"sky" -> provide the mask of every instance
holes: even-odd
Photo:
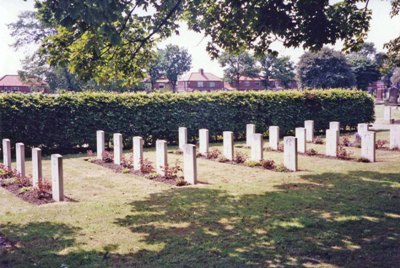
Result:
[[[33,10],[33,0],[27,0],[26,2],[22,0],[0,0],[0,77],[6,74],[16,74],[21,67],[20,61],[28,54],[32,53],[32,47],[21,51],[17,51],[9,45],[14,41],[6,24],[16,21],[19,13],[26,10]],[[198,33],[187,30],[186,26],[182,23],[179,36],[175,35],[162,42],[159,47],[164,47],[168,44],[175,44],[186,48],[192,56],[192,71],[196,71],[202,67],[206,72],[210,72],[221,77],[223,76],[223,71],[217,61],[211,59],[206,50],[206,46],[209,39]],[[379,51],[384,51],[383,46],[384,44],[400,35],[400,15],[394,18],[390,18],[390,2],[386,0],[370,0],[370,7],[373,13],[370,30],[367,41],[375,43],[376,47]],[[272,48],[278,51],[281,55],[290,56],[295,63],[304,52],[302,48],[285,48],[278,42],[273,44]],[[341,49],[341,44],[338,43],[334,48]]]

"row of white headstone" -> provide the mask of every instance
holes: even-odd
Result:
[[[294,171],[298,171],[298,166],[297,153],[306,153],[306,143],[314,141],[314,121],[306,120],[303,128],[296,128],[295,133],[295,137],[284,137],[284,166],[290,170]],[[184,180],[191,184],[196,184],[197,180],[196,146],[192,144],[188,144],[187,131],[187,127],[180,127],[178,131],[179,140],[178,138],[179,149],[183,151],[184,161]],[[264,142],[262,134],[255,133],[255,124],[248,124],[246,127],[246,144],[251,147],[251,161],[256,161],[258,162],[263,160]],[[359,124],[359,132],[362,133],[362,157],[368,158],[371,162],[375,162],[375,133],[368,131],[368,124]],[[338,151],[340,122],[330,122],[330,127],[326,132],[326,156],[337,157]],[[156,140],[156,167],[157,173],[164,177],[165,169],[168,165],[167,150],[167,141],[163,140]],[[135,171],[140,171],[143,160],[143,137],[133,137],[133,165]],[[223,131],[223,156],[230,161],[234,161],[234,134],[230,131]],[[114,158],[114,164],[120,165],[123,152],[122,134],[116,132],[113,136]],[[205,156],[209,153],[209,129],[199,129],[199,153]],[[269,145],[272,150],[278,150],[279,144],[279,126],[269,126]],[[102,160],[105,147],[105,135],[104,131],[97,131],[97,159]]]
[[[197,174],[196,151],[196,146],[191,144],[185,144],[183,147],[184,165],[183,171],[185,181],[190,184],[197,184]],[[168,156],[167,141],[163,140],[156,140],[156,170],[159,175],[164,176],[167,168],[168,168]],[[133,167],[134,171],[141,171],[144,159],[143,152],[143,148],[144,142],[142,137],[136,136],[133,139]],[[113,144],[114,164],[121,165],[123,153],[123,143],[122,134],[118,133],[113,133]],[[97,160],[103,160],[103,153],[105,150],[105,132],[100,130],[96,133],[97,139]]]
[[[52,154],[51,157],[52,197],[55,201],[59,202],[64,200],[63,172],[63,167],[62,156],[58,154]],[[41,184],[43,179],[42,164],[42,154],[40,148],[32,148],[32,183],[33,187],[37,187]],[[22,143],[16,143],[16,175],[22,177],[26,177],[25,162],[25,145]],[[2,139],[3,160],[3,164],[8,170],[12,170],[11,145],[11,141],[8,139]]]

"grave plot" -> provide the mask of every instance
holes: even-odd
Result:
[[[65,198],[64,193],[63,170],[62,156],[57,154],[51,155],[51,164],[52,168],[51,175],[51,180],[44,178],[42,170],[42,156],[41,149],[37,148],[32,148],[32,175],[30,176],[26,174],[25,167],[25,145],[22,143],[16,143],[16,168],[12,168],[11,149],[11,143],[9,139],[3,139],[3,164],[0,164],[0,185],[20,198],[30,203],[39,205],[48,203],[64,201]]]

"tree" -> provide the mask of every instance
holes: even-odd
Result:
[[[167,77],[172,86],[173,93],[176,91],[176,86],[178,79],[178,77],[191,69],[191,64],[192,60],[190,55],[187,50],[176,45],[167,45],[167,47],[159,52],[161,72]]]
[[[162,74],[163,74],[162,65],[160,54],[161,54],[159,50],[157,52],[150,62],[147,68],[147,73],[149,77],[151,85],[151,89],[154,90],[156,81],[161,78]]]
[[[324,48],[317,52],[307,52],[301,56],[297,69],[299,79],[302,87],[321,88],[332,88],[341,87],[350,88],[356,84],[355,77],[344,55],[341,53],[328,48]]]
[[[233,54],[224,52],[219,59],[219,63],[224,69],[224,79],[228,82],[237,86],[237,89],[239,89],[239,81],[241,76],[254,77],[258,77],[260,69],[256,65],[256,59],[248,52],[243,52],[239,54]]]
[[[367,90],[368,85],[380,79],[381,75],[379,71],[378,65],[374,61],[366,56],[359,55],[361,56],[350,57],[349,60],[352,70],[356,78],[357,87],[358,89]]]
[[[370,13],[367,0],[352,1],[342,0],[333,4],[328,1],[280,0],[265,1],[255,0],[244,1],[174,0],[159,1],[153,0],[130,1],[124,0],[98,0],[94,6],[93,0],[72,0],[66,1],[44,0],[35,0],[35,7],[42,24],[56,29],[56,33],[46,37],[41,44],[41,54],[52,66],[59,65],[67,66],[69,71],[77,74],[78,78],[86,80],[106,81],[110,79],[123,80],[127,84],[135,84],[143,78],[143,66],[149,63],[150,56],[158,41],[166,38],[178,31],[180,19],[185,19],[191,29],[203,33],[211,39],[207,49],[213,57],[218,56],[220,51],[237,52],[245,50],[254,50],[258,55],[267,52],[271,43],[278,38],[282,40],[285,47],[295,47],[302,45],[315,51],[325,44],[332,44],[339,40],[344,40],[345,47],[348,49],[362,42],[369,28]],[[358,6],[364,2],[365,6]]]
[[[279,57],[274,54],[268,54],[258,59],[261,66],[260,71],[261,69],[261,77],[263,78],[265,87],[268,88],[269,84],[269,80],[272,78],[278,79],[283,85],[286,89],[288,87],[290,82],[294,81],[295,76],[294,69],[294,65],[292,61],[291,62],[289,57]]]

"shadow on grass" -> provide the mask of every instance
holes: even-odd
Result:
[[[38,263],[42,267],[59,267],[64,263],[71,267],[79,266],[98,267],[108,266],[121,267],[131,266],[138,267],[231,267],[254,266],[296,266],[321,265],[375,267],[396,267],[400,261],[400,175],[370,172],[351,172],[346,174],[330,173],[303,176],[307,183],[279,185],[275,192],[268,192],[262,195],[232,195],[222,190],[198,188],[181,188],[150,195],[148,199],[131,203],[132,213],[124,218],[117,218],[114,223],[120,227],[129,228],[132,232],[144,234],[141,243],[161,248],[156,251],[142,249],[130,254],[119,254],[113,253],[119,245],[105,245],[102,251],[89,251],[79,250],[80,246],[75,239],[82,230],[60,224],[46,223],[33,223],[21,226],[13,224],[1,226],[1,232],[10,239],[20,241],[20,247],[1,257],[3,266],[13,267],[30,262]],[[65,251],[67,247],[75,247],[73,252]]]
[[[347,174],[329,173],[302,177],[309,183],[280,185],[276,192],[269,192],[263,195],[232,196],[223,191],[207,189],[188,189],[172,190],[150,196],[148,200],[132,202],[132,215],[116,221],[118,225],[129,227],[133,233],[147,233],[144,243],[164,246],[160,252],[141,251],[134,263],[138,265],[203,266],[259,266],[264,265],[300,266],[313,265],[362,266],[377,266],[386,267],[397,266],[400,260],[400,193],[398,183],[400,183],[399,175],[369,172],[356,172]]]

